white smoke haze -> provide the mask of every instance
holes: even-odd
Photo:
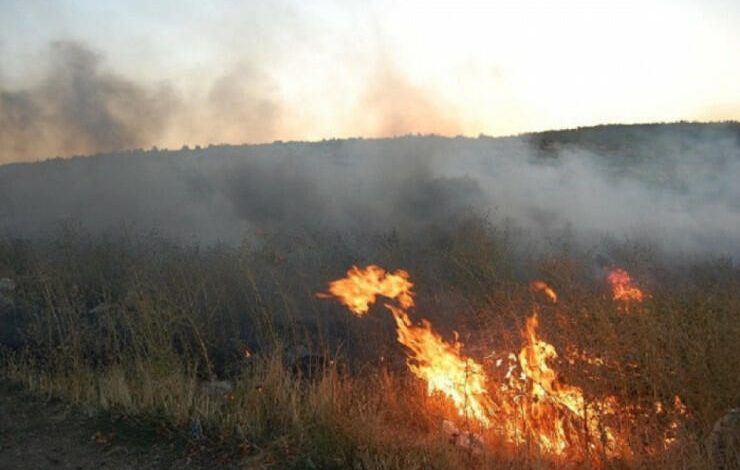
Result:
[[[675,255],[740,257],[740,128],[738,123],[613,126],[503,138],[404,137],[395,139],[337,140],[313,143],[283,143],[255,146],[216,146],[176,151],[134,152],[0,167],[0,225],[5,233],[32,238],[51,236],[61,222],[76,222],[97,234],[125,229],[134,233],[152,231],[187,241],[236,243],[259,232],[290,234],[364,234],[397,232],[420,236],[451,227],[468,215],[480,215],[499,227],[510,225],[519,229],[523,237],[546,249],[548,241],[566,234],[581,247],[598,249],[606,240],[630,240],[654,246],[662,252]]]
[[[57,156],[83,155],[159,146],[168,143],[206,143],[272,141],[278,135],[281,110],[279,95],[269,75],[250,63],[240,63],[208,80],[202,87],[184,92],[168,82],[152,83],[134,80],[107,69],[104,55],[83,43],[72,41],[57,41],[49,46],[46,67],[39,78],[30,77],[28,86],[11,88],[0,83],[0,162],[30,161]]]
[[[566,235],[581,247],[598,249],[606,240],[635,240],[671,254],[740,257],[740,128],[737,123],[610,126],[500,138],[403,137],[396,139],[355,139],[245,146],[210,146],[206,144],[273,141],[305,125],[313,117],[287,105],[282,86],[268,69],[251,60],[232,61],[205,76],[197,88],[185,90],[167,82],[155,83],[138,81],[108,69],[104,54],[79,41],[52,42],[41,75],[22,86],[0,87],[0,162],[36,160],[44,156],[102,154],[96,157],[0,166],[0,229],[13,237],[50,238],[61,223],[76,223],[93,233],[157,231],[167,236],[189,241],[238,243],[243,237],[266,231],[285,234],[314,233],[387,233],[395,230],[420,236],[432,230],[445,230],[471,214],[486,218],[496,227],[513,227],[538,250]],[[463,130],[453,110],[429,91],[413,83],[390,58],[380,53],[357,88],[356,101],[345,105],[347,124],[340,134],[359,129],[365,137],[431,133],[453,135]],[[203,148],[145,152],[163,142],[203,144]]]
[[[230,61],[223,66],[206,72],[200,71],[183,84],[175,80],[153,82],[129,77],[110,68],[104,53],[83,42],[66,40],[51,42],[41,64],[19,86],[4,83],[0,74],[0,162],[33,161],[59,156],[63,157],[155,147],[179,148],[184,145],[263,143],[298,136],[312,135],[384,137],[414,133],[456,135],[462,131],[455,115],[441,99],[413,83],[387,58],[380,55],[364,76],[351,75],[347,78],[355,82],[355,98],[331,102],[329,96],[320,107],[329,116],[322,116],[304,106],[288,105],[284,96],[286,92],[268,68],[251,58]],[[333,122],[340,115],[340,123]]]
[[[48,69],[45,75],[29,88],[10,90],[0,88],[0,161],[36,159],[42,156],[81,154],[116,150],[146,145],[162,133],[175,103],[171,90],[166,87],[146,89],[117,75],[101,70],[101,56],[81,45],[73,42],[56,42],[50,45]]]

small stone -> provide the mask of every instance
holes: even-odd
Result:
[[[442,420],[442,431],[449,436],[451,444],[458,446],[476,455],[482,453],[484,444],[482,438],[479,434],[467,431],[462,431],[452,422],[448,420]]]
[[[16,287],[16,282],[9,278],[0,278],[0,292],[5,293],[11,293],[15,291]]]
[[[234,388],[233,384],[229,381],[223,380],[218,381],[214,380],[201,383],[200,387],[203,394],[212,398],[222,399],[226,398],[233,392]]]
[[[203,428],[200,420],[197,416],[191,419],[189,431],[191,439],[198,440],[203,437]]]
[[[5,306],[12,307],[13,303],[13,294],[16,288],[16,284],[12,279],[8,278],[0,278],[0,308]]]
[[[740,408],[730,410],[716,422],[705,443],[714,470],[726,470],[740,468]]]

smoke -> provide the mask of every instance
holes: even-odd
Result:
[[[135,81],[106,70],[103,56],[80,42],[60,41],[50,44],[44,75],[35,81],[29,76],[30,87],[19,89],[8,89],[0,84],[0,162],[29,161],[56,156],[82,155],[170,145],[177,147],[187,143],[205,144],[226,142],[235,143],[271,141],[280,135],[283,111],[279,93],[269,74],[246,62],[238,63],[225,71],[207,78],[202,88],[182,91],[167,83],[153,84]]]
[[[0,89],[0,154],[4,161],[34,159],[43,156],[97,153],[144,146],[155,140],[161,134],[176,103],[172,93],[166,86],[154,89],[147,89],[114,74],[101,70],[101,57],[81,44],[73,42],[54,42],[50,48],[51,59],[46,76],[36,85],[27,89],[14,91]]]
[[[395,136],[413,133],[455,135],[461,133],[461,128],[449,111],[430,94],[414,84],[388,64],[381,64],[378,68],[377,73],[368,81],[367,88],[361,101],[362,110],[358,113],[362,118],[367,129],[364,135],[373,136]]]
[[[202,96],[196,93],[184,98],[180,111],[175,117],[167,140],[178,144],[189,143],[209,144],[214,143],[240,143],[269,142],[278,138],[282,132],[281,124],[285,114],[277,85],[269,74],[249,62],[242,62],[232,67],[225,73],[215,78]]]
[[[169,236],[209,242],[237,242],[247,233],[266,230],[278,233],[382,233],[396,230],[416,235],[450,228],[471,213],[486,217],[495,225],[513,225],[525,237],[541,245],[566,234],[584,248],[600,245],[606,240],[640,240],[667,252],[740,257],[740,133],[738,124],[610,126],[499,139],[475,138],[408,137],[385,140],[343,140],[236,147],[220,146],[172,151],[140,151],[162,142],[195,143],[269,141],[296,127],[295,110],[288,108],[279,85],[268,71],[246,60],[204,78],[199,89],[177,90],[166,83],[155,85],[138,83],[106,70],[103,57],[79,42],[56,42],[50,46],[50,60],[41,78],[20,89],[0,89],[0,161],[31,160],[40,156],[119,152],[94,158],[0,167],[0,228],[20,237],[49,235],[61,221],[78,221],[94,232],[117,230],[122,226],[134,231],[157,230]],[[370,135],[395,135],[414,132],[456,133],[459,129],[452,112],[383,59],[359,86],[352,125]]]
[[[51,44],[39,78],[30,72],[25,86],[12,88],[0,81],[0,162],[31,161],[57,156],[83,155],[155,147],[179,148],[184,145],[234,144],[271,142],[291,136],[314,135],[321,132],[318,123],[321,117],[335,119],[334,111],[321,107],[321,115],[313,115],[313,111],[287,104],[283,90],[270,71],[250,59],[233,60],[222,68],[199,71],[187,79],[174,82],[150,83],[125,77],[108,69],[103,55],[81,42],[59,41]],[[344,134],[382,137],[417,133],[453,135],[461,131],[452,111],[433,93],[412,82],[385,58],[381,57],[365,74],[357,77],[355,94],[347,102],[331,103],[347,112],[330,131]]]
[[[397,232],[422,240],[458,226],[469,215],[485,217],[495,226],[517,228],[519,241],[530,241],[535,248],[547,249],[564,238],[589,251],[612,242],[638,242],[652,245],[662,253],[740,257],[740,125],[727,123],[636,126],[610,126],[509,138],[475,138],[409,137],[373,140],[336,140],[313,143],[283,143],[255,146],[223,146],[175,151],[140,152],[0,167],[0,228],[19,237],[43,237],[52,234],[60,221],[78,221],[94,232],[117,231],[123,226],[132,231],[156,230],[164,235],[207,243],[219,241],[237,243],[244,237],[263,231],[287,235],[311,233],[326,241],[334,234],[377,234]]]
[[[449,177],[435,173],[430,160],[415,152],[420,148],[405,141],[332,141],[319,144],[301,144],[275,145],[262,149],[259,156],[233,165],[224,185],[236,217],[255,229],[289,233],[305,231],[334,233],[347,232],[381,233],[397,229],[415,232],[432,225],[445,226],[464,216],[469,209],[482,208],[484,196],[476,181],[466,177]]]

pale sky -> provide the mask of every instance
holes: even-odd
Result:
[[[405,134],[411,132],[473,135],[498,135],[608,123],[740,119],[740,2],[729,0],[684,0],[600,1],[596,0],[442,1],[202,1],[0,0],[0,91],[14,92],[35,87],[49,74],[53,41],[73,41],[99,55],[99,73],[128,81],[147,90],[166,90],[174,102],[161,131],[146,137],[153,144],[170,147],[215,141],[235,143]],[[31,147],[15,146],[22,160]]]

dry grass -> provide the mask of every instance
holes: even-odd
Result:
[[[740,405],[740,344],[740,273],[730,262],[670,263],[647,250],[620,246],[611,253],[614,260],[632,271],[652,297],[628,313],[615,305],[587,253],[568,252],[519,260],[505,234],[496,234],[481,222],[470,222],[455,231],[445,231],[422,242],[391,236],[363,240],[365,256],[355,255],[350,241],[317,237],[287,240],[266,237],[240,247],[189,248],[160,239],[94,239],[75,232],[65,232],[53,243],[0,242],[0,276],[11,276],[18,284],[11,307],[4,310],[25,333],[26,347],[3,352],[2,376],[36,393],[159,423],[174,432],[220,445],[244,464],[301,468],[549,468],[563,465],[540,457],[530,448],[488,448],[476,455],[449,444],[439,422],[452,413],[440,397],[427,397],[421,384],[404,370],[402,348],[396,344],[390,317],[379,310],[363,319],[353,318],[335,304],[312,297],[331,279],[341,276],[349,264],[370,262],[408,270],[417,284],[418,315],[428,318],[446,335],[457,328],[469,354],[479,358],[491,351],[518,351],[522,343],[520,331],[535,299],[527,286],[530,279],[544,279],[560,293],[560,303],[542,307],[541,336],[562,353],[573,347],[605,359],[607,366],[593,367],[557,361],[564,382],[580,386],[589,397],[612,393],[625,403],[644,406],[680,395],[691,413],[676,431],[680,444],[667,451],[648,453],[637,440],[654,441],[664,425],[655,417],[631,423],[635,457],[628,462],[607,461],[606,468],[708,468],[703,439],[726,409]],[[294,370],[295,357],[305,353],[321,354],[336,361],[309,379]],[[202,384],[223,379],[233,382],[233,391],[215,392]]]

